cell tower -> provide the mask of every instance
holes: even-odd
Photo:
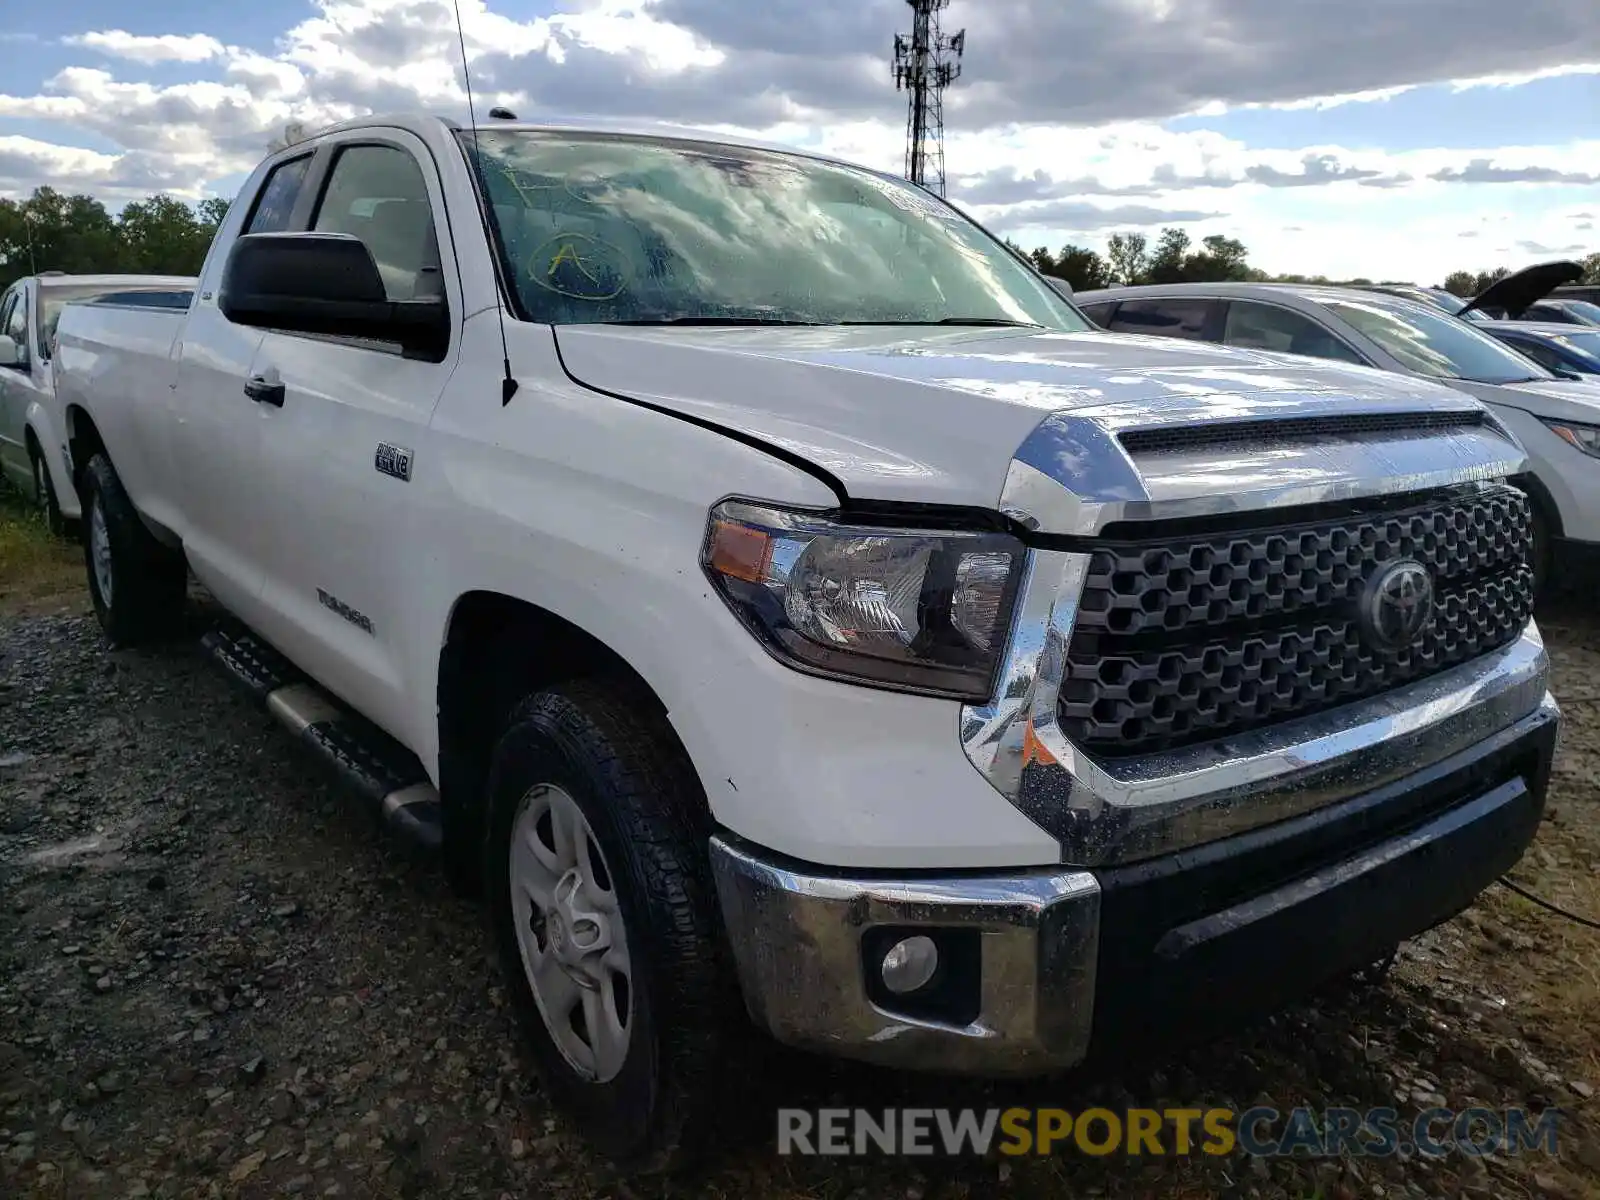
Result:
[[[893,71],[897,89],[909,92],[905,176],[911,181],[942,196],[945,192],[942,99],[943,90],[960,76],[965,30],[946,36],[939,31],[939,12],[948,6],[949,0],[907,0],[914,13],[912,33],[895,35]]]

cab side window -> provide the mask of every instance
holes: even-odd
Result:
[[[1232,301],[1229,306],[1223,338],[1226,345],[1357,363],[1362,361],[1354,351],[1328,330],[1304,315],[1279,306],[1246,301]]]
[[[356,144],[340,149],[332,167],[312,227],[313,231],[350,234],[360,239],[372,254],[391,302],[442,297],[444,292],[435,230],[425,180],[419,165],[410,153],[392,146]]]
[[[1126,300],[1121,302],[1107,328],[1119,332],[1152,334],[1196,340],[1214,340],[1215,334],[1209,334],[1214,325],[1217,302],[1203,299],[1168,298],[1145,300]]]
[[[312,159],[308,154],[278,164],[269,173],[258,195],[254,209],[244,231],[248,234],[285,232],[289,229],[292,215]]]

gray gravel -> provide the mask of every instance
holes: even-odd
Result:
[[[1018,1092],[868,1071],[773,1051],[761,1067],[760,1099],[717,1161],[697,1176],[669,1182],[618,1181],[568,1136],[525,1073],[477,909],[451,895],[438,872],[390,846],[285,735],[202,659],[191,642],[150,652],[107,652],[89,616],[0,617],[0,1194],[52,1196],[682,1196],[918,1198],[1005,1196],[1455,1197],[1598,1194],[1600,1145],[1588,1129],[1600,1060],[1552,991],[1570,971],[1540,949],[1597,961],[1595,938],[1492,892],[1475,911],[1407,947],[1395,972],[1374,987],[1334,990],[1264,1026],[1125,1077],[1063,1080]],[[782,1160],[772,1152],[772,1107],[782,1104],[926,1105],[1009,1102],[1020,1097],[1068,1107],[1229,1104],[1566,1106],[1562,1158],[1314,1162],[1031,1160],[926,1164]],[[1553,872],[1593,873],[1597,859],[1594,707],[1570,726],[1553,828],[1538,843]],[[1581,621],[1551,634],[1574,689],[1600,677],[1600,639]]]

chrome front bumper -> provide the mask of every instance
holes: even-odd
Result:
[[[1004,876],[843,876],[773,860],[728,838],[712,838],[713,870],[747,1008],[758,1025],[786,1044],[892,1066],[982,1075],[1039,1074],[1069,1067],[1113,1044],[1204,1024],[1200,1010],[1214,1006],[1225,1029],[1259,1004],[1271,1008],[1334,972],[1372,961],[1390,945],[1455,914],[1522,855],[1539,822],[1559,725],[1556,703],[1546,694],[1520,722],[1479,729],[1478,742],[1450,759],[1303,816],[1162,859],[1092,870],[1066,868]],[[963,982],[973,1001],[959,1021],[914,1016],[875,985],[874,930],[896,940],[919,931],[974,937],[978,948]]]
[[[903,879],[846,878],[809,874],[767,862],[719,838],[712,839],[712,862],[746,1003],[755,1022],[783,1043],[891,1065],[980,1074],[1040,1071],[1081,1060],[1087,1050],[1098,954],[1099,883],[1091,873],[1079,872],[999,878]],[[862,936],[868,929],[885,926],[931,926],[977,930],[981,935],[981,995],[977,1019],[959,1026],[898,1016],[872,1002],[863,965]]]

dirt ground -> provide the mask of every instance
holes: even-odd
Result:
[[[743,1132],[698,1174],[670,1181],[617,1180],[554,1117],[524,1068],[478,910],[450,894],[439,872],[388,845],[285,734],[202,659],[192,640],[155,651],[108,653],[87,608],[77,549],[46,540],[13,506],[0,508],[0,1196],[724,1197],[746,1200],[931,1200],[1050,1196],[1283,1198],[1600,1196],[1600,934],[1494,887],[1463,917],[1405,946],[1394,972],[1373,987],[1332,990],[1261,1026],[1121,1077],[1068,1078],[1031,1088],[1029,1099],[1066,1107],[1312,1105],[1560,1109],[1560,1153],[1346,1161],[1085,1157],[923,1163],[782,1158],[773,1150],[776,1106],[990,1104],[1003,1097],[986,1086],[875,1072],[772,1051]],[[1568,720],[1548,820],[1514,878],[1565,909],[1600,919],[1600,615],[1585,598],[1542,618]]]

